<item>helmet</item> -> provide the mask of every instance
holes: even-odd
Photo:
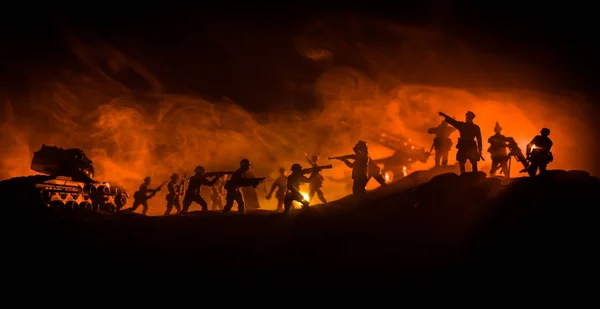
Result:
[[[313,162],[318,161],[319,157],[320,156],[314,155],[313,156],[312,154],[311,159]]]
[[[144,178],[144,182],[150,182],[151,180],[151,178],[152,177],[148,176]]]
[[[550,129],[547,128],[543,128],[541,131],[541,135],[546,136],[548,136],[550,133]]]
[[[301,171],[302,170],[302,166],[299,164],[296,163],[292,165],[291,170],[293,172]]]
[[[251,162],[247,159],[243,159],[240,161],[240,165],[243,166],[249,166],[247,167],[251,166]]]
[[[175,179],[173,180],[179,179],[179,174],[175,173],[173,175],[172,173],[171,179]]]
[[[501,131],[502,129],[502,128],[499,124],[499,122],[496,122],[494,129],[494,131]]]
[[[205,168],[202,166],[196,166],[195,170],[193,171],[196,173],[203,173],[205,172]]]
[[[474,113],[471,111],[467,111],[466,116],[467,118],[471,118],[472,119],[476,117]]]

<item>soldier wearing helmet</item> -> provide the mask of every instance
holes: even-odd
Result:
[[[444,113],[440,111],[438,114],[444,118],[446,122],[458,130],[460,135],[456,148],[458,149],[456,160],[459,162],[460,170],[461,175],[466,172],[465,164],[468,160],[471,164],[473,173],[478,171],[478,162],[482,157],[482,140],[480,127],[473,122],[475,115],[472,111],[468,111],[465,116],[466,117],[465,122],[455,120]]]
[[[303,169],[301,165],[296,163],[292,165],[291,169],[292,173],[288,176],[287,181],[287,190],[284,201],[284,209],[283,214],[287,213],[291,210],[293,201],[301,202],[303,210],[309,208],[309,202],[305,200],[303,196],[300,191],[300,183],[309,183],[312,181],[304,175]]]
[[[264,180],[264,178],[257,178],[247,177],[246,173],[248,172],[251,166],[251,162],[247,159],[242,159],[240,162],[240,168],[234,172],[229,180],[225,183],[226,195],[226,203],[222,211],[224,214],[229,212],[233,206],[233,203],[236,202],[238,206],[238,212],[244,215],[245,211],[245,204],[243,196],[240,190],[241,187],[245,187],[250,186],[256,187],[260,181]]]
[[[452,127],[448,126],[448,123],[444,119],[438,127],[428,129],[428,134],[435,134],[432,147],[435,151],[435,167],[447,166],[448,162],[448,154],[452,147],[452,141],[450,138],[450,136],[456,129]]]
[[[353,185],[352,189],[353,195],[357,197],[363,197],[366,193],[366,186],[369,179],[369,171],[370,161],[367,143],[361,140],[353,147],[354,155],[354,162],[349,162],[347,158],[342,160],[348,167],[352,168],[352,173]]]
[[[166,207],[165,216],[170,215],[171,212],[174,206],[178,214],[181,212],[180,198],[182,186],[180,185],[186,180],[182,180],[180,184],[179,181],[180,177],[178,173],[173,173],[167,185],[168,193],[166,197],[167,204]]]
[[[324,178],[321,172],[321,169],[317,169],[319,158],[317,155],[313,155],[309,158],[307,154],[304,155],[307,161],[314,169],[309,177],[310,181],[309,186],[309,197],[310,201],[316,193],[322,203],[327,203],[322,189],[323,187]]]
[[[495,134],[488,139],[488,143],[491,144],[487,151],[490,153],[492,161],[492,166],[490,172],[490,176],[494,176],[500,167],[505,177],[509,177],[508,172],[508,162],[510,157],[507,152],[508,144],[508,138],[501,134],[502,128],[497,121],[494,128]]]
[[[213,177],[212,180],[209,180],[206,175],[206,169],[202,166],[198,166],[194,170],[195,174],[189,178],[188,185],[183,202],[183,206],[182,213],[187,213],[190,207],[193,202],[198,203],[201,207],[203,212],[208,212],[208,205],[201,193],[201,188],[203,185],[212,187],[218,180],[218,179],[224,175],[218,174]]]
[[[280,176],[274,181],[269,192],[266,196],[266,199],[269,200],[272,196],[276,190],[277,206],[276,211],[280,211],[283,209],[287,186],[287,177],[285,174],[285,168],[281,167],[279,171]]]
[[[527,157],[530,163],[528,170],[529,175],[532,177],[536,175],[538,168],[541,175],[547,171],[547,164],[553,161],[553,156],[551,150],[553,143],[549,137],[550,133],[550,129],[546,128],[543,128],[540,133],[540,135],[535,136],[533,140],[528,144],[526,149]]]

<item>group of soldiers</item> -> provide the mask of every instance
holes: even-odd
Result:
[[[502,129],[497,121],[494,129],[495,134],[488,139],[490,146],[487,150],[490,154],[492,159],[490,175],[495,176],[499,169],[505,177],[509,177],[511,158],[515,158],[525,168],[520,172],[527,172],[531,176],[535,176],[538,172],[545,173],[548,164],[554,160],[551,150],[553,143],[549,137],[551,131],[547,128],[543,128],[539,134],[527,145],[525,156],[512,137],[507,137],[501,134]],[[456,146],[457,150],[456,160],[459,164],[460,173],[465,173],[467,160],[470,163],[474,172],[478,172],[478,162],[483,159],[483,150],[482,139],[480,127],[474,123],[475,114],[469,110],[465,116],[465,122],[458,121],[441,112],[438,114],[445,118],[438,127],[429,129],[428,134],[435,134],[434,142],[432,147],[435,151],[435,166],[446,166],[448,162],[448,154],[453,145],[450,135],[457,129],[460,135]]]
[[[242,159],[238,170],[232,171],[207,172],[203,166],[197,166],[189,179],[180,179],[179,174],[173,174],[167,184],[166,209],[165,215],[169,215],[174,207],[178,213],[187,213],[193,202],[199,204],[203,211],[208,211],[208,204],[201,194],[201,186],[211,186],[211,203],[214,209],[220,209],[224,213],[229,213],[235,202],[240,213],[245,213],[245,202],[240,188],[251,186],[255,188],[266,178],[247,177],[246,173],[251,169],[251,162],[247,159]],[[448,162],[448,154],[453,145],[450,135],[455,131],[459,132],[460,136],[456,145],[457,151],[456,160],[459,164],[461,174],[466,172],[466,162],[470,162],[473,172],[478,172],[478,161],[484,160],[482,152],[483,148],[480,127],[473,122],[475,113],[468,111],[464,122],[456,120],[441,112],[438,114],[444,118],[439,127],[429,129],[428,133],[435,134],[432,150],[435,150],[435,167],[446,166]],[[321,166],[317,155],[309,156],[304,154],[310,167],[304,168],[296,162],[291,167],[291,174],[287,176],[284,168],[279,169],[280,176],[273,182],[270,190],[266,195],[267,200],[275,196],[277,200],[277,211],[287,214],[292,208],[293,202],[299,202],[304,210],[315,195],[324,203],[327,202],[323,192],[323,178],[321,171],[325,169],[331,169],[332,165]],[[549,139],[550,130],[546,128],[527,145],[527,154],[524,156],[514,139],[501,134],[502,128],[496,123],[495,134],[488,139],[490,146],[488,151],[491,155],[492,163],[490,175],[494,176],[499,169],[505,176],[509,176],[510,158],[514,157],[525,166],[523,172],[527,171],[533,177],[538,170],[542,173],[546,172],[546,165],[554,160],[551,151],[553,142]],[[352,194],[359,198],[366,194],[366,185],[372,177],[382,186],[387,185],[380,168],[370,157],[367,142],[359,140],[353,148],[353,154],[328,158],[332,160],[339,160],[352,169]],[[166,182],[154,189],[150,189],[151,177],[146,177],[139,190],[134,194],[133,212],[142,205],[142,214],[146,214],[148,207],[147,201],[159,191]],[[304,197],[300,190],[300,184],[309,184],[308,200]],[[227,181],[222,178],[226,175],[230,176]],[[222,204],[223,192],[226,203]],[[182,206],[179,200],[183,194]]]

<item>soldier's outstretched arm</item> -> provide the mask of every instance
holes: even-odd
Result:
[[[205,179],[204,181],[204,185],[211,186],[212,186],[219,180],[222,175],[218,175],[211,180],[210,181]]]
[[[305,183],[309,183],[312,181],[309,178],[303,175],[302,175],[300,179],[301,182]]]

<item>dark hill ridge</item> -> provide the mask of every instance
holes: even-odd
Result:
[[[357,202],[350,197],[324,205],[313,206],[308,212],[296,212],[288,216],[262,211],[251,212],[245,216],[197,213],[183,216],[147,217],[133,214],[106,216],[88,212],[56,215],[50,213],[26,212],[27,207],[5,207],[4,238],[15,264],[34,266],[41,260],[63,267],[84,265],[105,265],[117,270],[134,265],[155,271],[177,271],[173,266],[185,262],[186,272],[220,270],[397,271],[419,274],[442,270],[475,269],[479,271],[533,267],[542,261],[556,269],[564,265],[583,266],[592,255],[584,250],[594,244],[596,200],[600,187],[600,180],[582,171],[550,171],[546,176],[514,179],[505,184],[498,178],[486,178],[483,173],[470,173],[460,176],[453,173],[440,174],[420,185],[414,186],[415,178],[428,179],[433,174],[425,172],[414,174],[385,188],[373,191],[365,201]]]

